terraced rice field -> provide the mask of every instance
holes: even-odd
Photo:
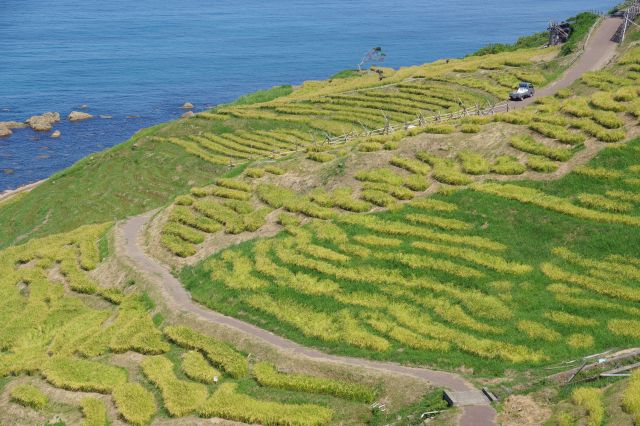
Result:
[[[444,192],[427,199],[418,198],[389,211],[372,214],[353,214],[320,207],[317,212],[296,197],[294,202],[267,191],[261,195],[271,206],[319,218],[301,227],[292,216],[282,218],[286,231],[274,238],[256,240],[226,250],[181,273],[181,279],[197,300],[216,310],[254,322],[306,344],[349,355],[399,360],[450,368],[464,364],[480,373],[497,374],[506,368],[522,369],[612,347],[631,347],[640,326],[639,291],[640,269],[640,246],[634,243],[640,222],[640,200],[636,198],[640,143],[636,141],[604,150],[590,164],[555,182],[475,183],[464,189]],[[358,176],[365,182],[399,184],[394,174],[373,170]],[[425,173],[424,163],[395,162]]]
[[[194,414],[204,418],[215,417],[252,423],[287,425],[317,425],[330,423],[335,416],[363,423],[370,414],[367,405],[378,397],[381,387],[297,373],[281,372],[276,365],[261,363],[254,366],[246,355],[227,344],[183,326],[162,326],[162,317],[152,317],[149,297],[132,286],[126,288],[104,287],[92,279],[88,272],[97,268],[105,255],[104,236],[111,224],[85,226],[69,233],[39,239],[0,251],[0,380],[12,404],[19,404],[46,417],[61,406],[51,387],[74,392],[90,392],[104,396],[83,398],[77,407],[67,407],[64,412],[80,411],[84,424],[106,425],[109,411],[114,411],[130,425],[144,425],[157,416],[181,417]],[[118,354],[128,357],[127,369],[117,358]],[[11,382],[15,377],[28,376],[15,386]]]

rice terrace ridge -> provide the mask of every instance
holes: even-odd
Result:
[[[38,183],[4,193],[0,199],[0,425],[206,425],[210,424],[317,425],[640,425],[640,24],[640,1],[623,2],[607,13],[585,12],[511,44],[492,44],[464,57],[399,68],[383,67],[383,48],[369,50],[358,68],[295,86],[277,86],[137,132],[129,141],[88,157]]]

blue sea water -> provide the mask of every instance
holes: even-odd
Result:
[[[363,53],[373,46],[382,46],[387,55],[386,65],[395,67],[426,62],[441,58],[462,56],[488,43],[513,41],[519,36],[544,30],[549,20],[560,20],[585,10],[607,11],[616,0],[485,0],[481,2],[420,0],[326,0],[321,2],[314,0],[82,0],[0,0],[0,121],[22,120],[47,111],[58,111],[64,116],[86,103],[86,111],[96,116],[111,115],[111,119],[96,118],[88,121],[71,123],[65,120],[54,127],[63,133],[59,140],[29,129],[15,130],[11,137],[0,139],[0,191],[44,178],[87,155],[125,141],[138,129],[179,117],[182,103],[189,100],[200,110],[219,103],[228,102],[245,93],[281,84],[296,84],[304,80],[325,78],[340,70],[355,67]]]

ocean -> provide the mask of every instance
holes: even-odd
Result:
[[[607,11],[616,2],[601,0],[552,0],[418,1],[398,0],[387,2],[376,0],[335,1],[287,0],[137,0],[84,1],[1,0],[0,16],[0,121],[23,121],[30,116],[48,111],[59,111],[63,117],[86,104],[85,112],[113,117],[71,123],[64,119],[53,128],[62,132],[61,138],[53,139],[48,134],[25,129],[15,130],[12,136],[0,139],[0,191],[45,178],[89,154],[123,142],[141,128],[177,118],[184,112],[180,107],[186,100],[196,105],[196,111],[229,101],[249,92],[283,84],[298,84],[305,80],[326,78],[342,69],[355,68],[364,52],[379,45],[388,55],[383,65],[396,67],[427,62],[441,58],[463,56],[489,43],[512,42],[520,36],[544,30],[550,20],[561,20],[586,10]]]

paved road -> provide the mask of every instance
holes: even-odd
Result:
[[[405,375],[425,380],[435,385],[455,391],[479,391],[459,375],[442,371],[404,366],[391,362],[382,362],[327,354],[315,349],[303,346],[246,322],[216,312],[193,301],[190,295],[173,275],[167,267],[145,253],[141,244],[144,228],[153,215],[153,211],[145,214],[131,218],[118,226],[116,250],[123,250],[122,255],[129,259],[135,268],[157,283],[170,305],[206,321],[227,326],[261,340],[278,349],[317,360],[361,367],[381,371]],[[495,425],[495,411],[487,402],[479,406],[470,406],[462,407],[461,425],[476,426],[488,426]]]
[[[382,362],[363,359],[330,355],[314,349],[302,346],[292,341],[240,320],[220,314],[194,302],[182,285],[170,272],[168,268],[146,254],[141,245],[143,229],[152,216],[152,211],[143,215],[134,217],[119,225],[118,238],[124,237],[124,241],[116,245],[125,251],[121,254],[128,258],[137,269],[156,281],[172,306],[210,322],[227,326],[259,339],[276,348],[318,360],[337,363],[410,376],[421,379],[453,391],[480,391],[459,375],[447,372],[428,369],[403,366],[392,362]],[[580,58],[569,68],[559,80],[539,90],[536,96],[546,96],[555,94],[558,90],[568,87],[585,72],[601,69],[614,57],[617,44],[611,40],[621,22],[619,18],[605,18],[591,35]],[[459,424],[463,426],[491,426],[496,424],[496,412],[487,402],[479,405],[463,406]],[[511,104],[511,108],[521,108],[533,102],[535,98]]]
[[[554,95],[558,91],[571,85],[586,72],[595,71],[601,69],[611,61],[615,55],[618,43],[611,41],[618,28],[623,23],[621,18],[606,17],[592,33],[585,46],[584,51],[575,63],[568,68],[561,78],[546,86],[536,91],[536,95],[521,102],[510,102],[510,109],[522,108],[532,103],[538,97]]]

